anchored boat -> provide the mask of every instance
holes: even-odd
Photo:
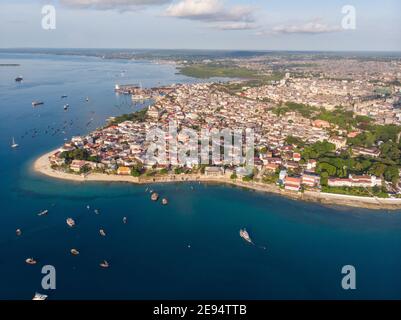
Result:
[[[31,299],[34,300],[45,300],[49,297],[47,295],[38,293],[36,292],[33,298]]]
[[[34,265],[38,262],[32,258],[27,258],[25,261],[27,264]]]
[[[41,101],[33,101],[32,104],[33,107],[40,106],[38,105],[42,105],[45,103]]]
[[[13,136],[12,141],[11,147],[13,148],[17,148],[19,146],[15,141],[14,137]]]
[[[105,260],[99,264],[100,266],[100,267],[104,268],[108,268],[109,267],[109,263]]]
[[[39,216],[47,215],[48,211],[49,210],[43,210],[45,211],[40,211],[42,212],[38,213],[38,217]]]
[[[247,232],[245,228],[244,229],[240,229],[239,233],[242,238],[246,241],[250,243],[252,243],[252,241],[250,237],[248,232]]]
[[[68,218],[67,217],[66,222],[69,227],[73,227],[75,226],[75,222],[72,218]]]

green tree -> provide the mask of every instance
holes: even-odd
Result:
[[[387,181],[391,181],[393,184],[397,184],[399,180],[399,171],[398,167],[394,166],[390,166],[385,169],[384,176]]]

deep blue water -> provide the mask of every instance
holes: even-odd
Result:
[[[144,186],[115,183],[75,183],[50,179],[30,172],[30,167],[35,157],[62,144],[65,138],[89,131],[103,124],[107,117],[140,109],[141,105],[132,106],[128,97],[114,95],[114,83],[141,83],[146,86],[194,80],[176,74],[173,66],[152,64],[147,62],[107,61],[94,58],[19,54],[0,54],[0,63],[20,63],[21,67],[0,67],[0,172],[1,176],[0,211],[0,299],[31,299],[35,291],[48,294],[51,299],[175,299],[210,298],[231,299],[317,299],[401,298],[401,213],[321,206],[227,186],[207,184],[168,184],[151,187],[170,199],[169,206],[164,206],[151,202]],[[47,264],[54,265],[57,273],[57,290],[47,292],[41,288],[41,267]],[[341,267],[349,264],[355,266],[357,289],[345,291],[341,287]],[[246,226],[257,246],[248,245],[240,238],[238,230]],[[64,222],[69,215],[77,220],[77,227],[70,230]],[[36,266],[25,265],[24,260],[32,256],[39,260]],[[65,133],[54,134],[47,126],[61,128],[66,123]],[[11,151],[10,142],[13,135],[20,145],[19,149]],[[101,269],[98,265],[104,258],[112,264],[109,269]],[[32,109],[31,100],[44,100],[45,105]],[[26,80],[21,84],[15,84],[14,77],[22,74]],[[73,246],[81,252],[76,258],[68,252]],[[99,228],[104,228],[108,235],[103,238],[98,235]],[[37,213],[45,209],[49,210],[48,216],[38,217]],[[21,238],[15,235],[16,227],[23,230]],[[66,112],[62,108],[66,102],[72,107]],[[128,216],[128,224],[122,224],[122,216]],[[68,94],[68,99],[60,100],[62,94]],[[99,208],[99,216],[92,211]],[[258,246],[266,246],[268,250],[262,250]],[[87,95],[91,102],[84,102]]]

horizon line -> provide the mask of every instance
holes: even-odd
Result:
[[[212,51],[231,52],[235,51],[246,52],[308,52],[336,53],[401,53],[401,50],[374,50],[370,49],[358,50],[327,50],[319,49],[313,50],[291,49],[218,49],[210,48],[206,49],[202,48],[140,48],[134,48],[112,47],[108,48],[100,47],[0,47],[0,50],[158,50],[171,51],[175,50],[188,51]]]

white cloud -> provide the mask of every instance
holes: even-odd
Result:
[[[255,29],[259,27],[254,23],[242,22],[235,23],[237,22],[232,22],[234,23],[223,23],[217,24],[213,27],[223,30],[246,30]]]
[[[307,22],[301,24],[285,25],[281,25],[274,27],[270,33],[281,34],[314,34],[329,33],[341,31],[343,29],[339,26],[330,26],[320,20],[322,19],[315,19],[315,20]]]
[[[165,13],[166,16],[176,17],[182,19],[197,20],[207,22],[246,22],[250,23],[256,21],[253,15],[254,11],[254,8],[247,6],[238,5],[230,7],[225,6],[223,0],[181,0],[180,2],[172,4],[168,7]]]
[[[121,10],[133,10],[138,8],[147,6],[152,5],[160,5],[165,4],[171,2],[171,0],[60,0],[60,4],[70,7],[75,8],[91,9],[102,10],[110,10],[114,9]]]

